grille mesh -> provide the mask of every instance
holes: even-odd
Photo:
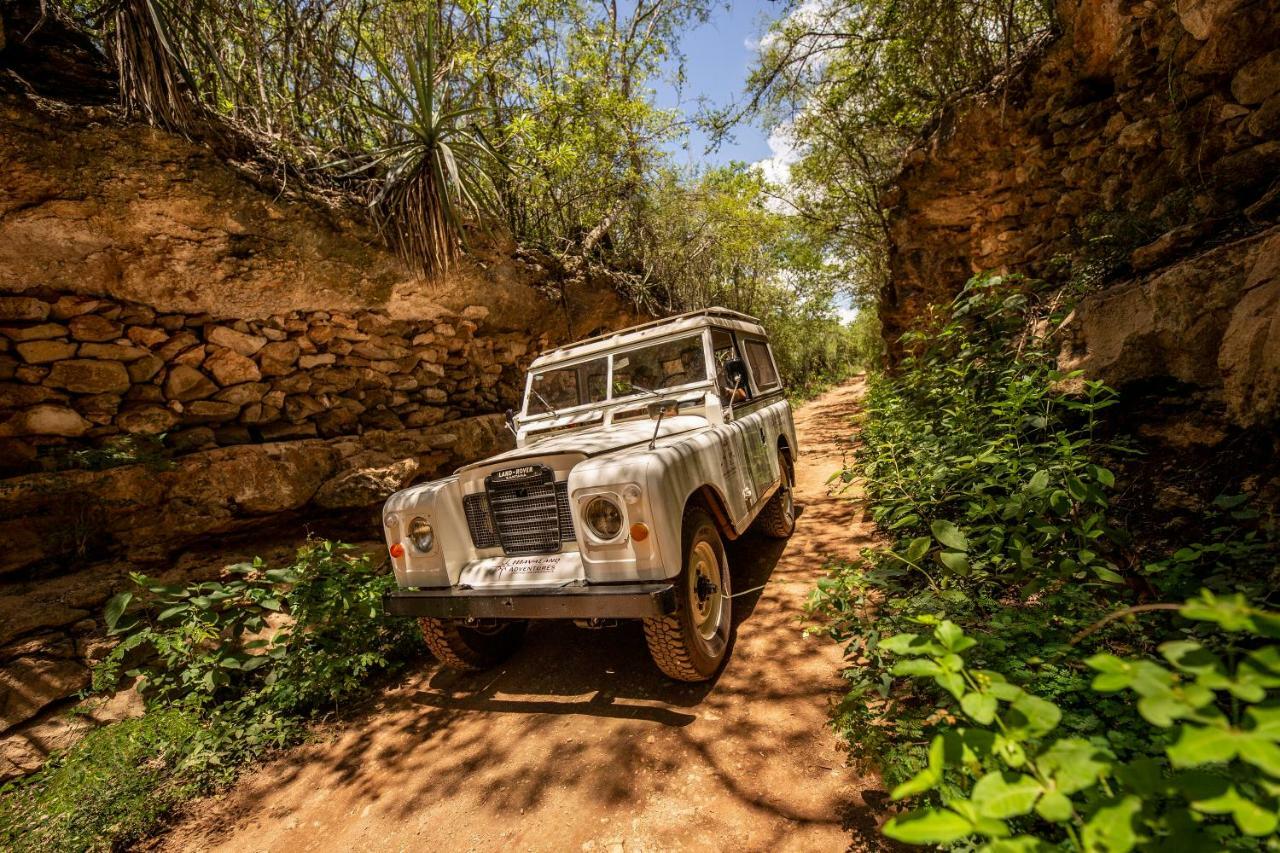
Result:
[[[575,536],[569,504],[567,481],[530,484],[490,484],[486,493],[463,496],[464,511],[472,541],[476,548],[502,547],[505,554],[512,555],[546,554],[561,551],[561,542],[574,540]]]

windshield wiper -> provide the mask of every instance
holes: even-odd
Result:
[[[548,400],[537,390],[530,385],[530,392],[537,397],[539,401],[543,404],[548,413],[553,414],[556,412],[556,407],[550,404]]]

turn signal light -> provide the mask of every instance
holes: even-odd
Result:
[[[389,552],[392,557],[397,559],[403,557],[405,553],[405,548],[401,543],[397,542],[390,546]]]
[[[649,529],[644,523],[638,522],[630,525],[630,536],[634,541],[641,542],[645,541],[649,535]]]

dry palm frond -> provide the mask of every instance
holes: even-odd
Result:
[[[383,142],[361,159],[355,171],[379,171],[380,185],[371,206],[385,239],[407,264],[428,278],[444,274],[465,247],[464,221],[470,218],[482,224],[498,214],[498,193],[486,167],[506,167],[500,156],[479,129],[465,122],[480,109],[441,111],[430,16],[425,37],[418,39],[404,61],[406,85],[401,85],[397,71],[376,51],[372,51],[372,64],[390,93],[389,104],[359,92],[364,108],[383,123]],[[351,165],[351,159],[334,165]]]
[[[179,2],[167,3],[156,0],[117,0],[106,10],[109,27],[108,44],[118,69],[121,104],[129,113],[141,116],[149,123],[173,131],[184,132],[190,129],[200,111],[195,97],[197,89],[182,59],[174,32],[190,31],[195,10]]]

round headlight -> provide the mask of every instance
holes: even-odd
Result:
[[[606,541],[616,538],[621,531],[623,522],[622,514],[618,505],[611,499],[602,496],[598,496],[591,499],[586,505],[584,512],[585,523],[595,536]]]
[[[434,532],[432,527],[424,518],[418,517],[412,520],[408,529],[408,535],[416,550],[422,553],[427,553],[432,549],[434,542]]]

